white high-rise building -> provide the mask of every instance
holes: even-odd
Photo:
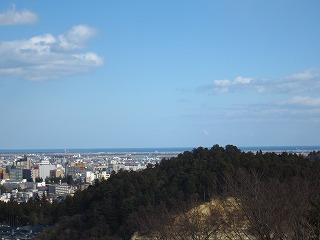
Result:
[[[42,161],[39,165],[39,177],[43,179],[44,180],[48,177],[50,177],[50,172],[51,170],[55,170],[56,168],[56,166],[55,165],[51,165],[49,161]]]

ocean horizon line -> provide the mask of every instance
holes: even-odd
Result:
[[[48,148],[12,149],[0,149],[0,154],[11,153],[15,154],[24,153],[28,154],[37,153],[84,153],[115,152],[113,153],[122,152],[178,152],[191,151],[198,147],[140,147],[134,148],[135,147],[131,148]],[[320,150],[320,145],[291,145],[287,146],[283,145],[277,146],[248,146],[236,147],[242,151],[302,151],[313,151]],[[213,146],[209,147],[202,147],[210,149]]]

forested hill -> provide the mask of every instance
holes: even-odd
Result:
[[[319,218],[320,166],[318,162],[300,155],[284,153],[280,154],[256,152],[243,152],[236,147],[231,145],[224,147],[215,145],[210,149],[200,147],[189,152],[185,152],[171,159],[164,159],[158,164],[154,166],[149,166],[141,172],[123,171],[113,175],[106,181],[99,182],[85,190],[77,192],[74,197],[69,197],[63,202],[52,207],[51,211],[52,215],[50,220],[54,223],[54,227],[43,233],[40,237],[46,239],[130,239],[134,232],[138,232],[142,235],[155,234],[160,238],[162,234],[167,234],[165,238],[170,239],[169,233],[166,229],[176,223],[175,217],[189,210],[193,207],[216,198],[223,199],[232,197],[241,203],[242,218],[246,218],[249,233],[253,236],[275,236],[275,234],[294,234],[292,240],[303,230],[304,234],[319,234],[317,227],[317,222]],[[210,229],[220,229],[222,222],[210,222]],[[300,231],[287,230],[293,226]],[[218,220],[218,212],[213,213]],[[228,225],[226,219],[223,224]]]

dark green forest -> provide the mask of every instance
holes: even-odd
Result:
[[[257,152],[244,152],[232,145],[224,146],[215,145],[210,149],[200,147],[180,154],[176,157],[162,160],[159,164],[149,165],[145,170],[138,172],[121,171],[106,180],[96,183],[85,190],[79,191],[72,197],[68,197],[62,202],[49,203],[43,195],[26,203],[18,204],[16,202],[0,203],[0,222],[18,225],[33,225],[42,224],[48,226],[37,238],[44,239],[130,239],[135,233],[146,237],[151,236],[155,239],[218,239],[222,231],[232,239],[320,239],[320,163],[319,152],[311,152],[308,157],[284,152],[280,154]],[[189,211],[202,204],[208,203],[214,199],[219,199],[220,206],[208,208],[208,217],[204,220],[200,211]],[[223,215],[220,208],[224,208]]]

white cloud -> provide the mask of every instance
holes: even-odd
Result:
[[[95,53],[91,52],[81,52],[80,50],[85,47],[85,43],[95,34],[95,30],[85,25],[80,25],[74,27],[64,35],[54,36],[48,33],[23,40],[0,42],[0,76],[3,75],[30,80],[44,80],[56,78],[63,76],[77,74],[89,71],[94,67],[102,65],[103,61],[101,57]]]
[[[235,85],[236,84],[246,84],[244,85],[249,84],[254,80],[253,78],[243,77],[240,76],[238,77],[234,80]]]
[[[96,33],[97,32],[93,29],[85,25],[79,25],[71,28],[71,30],[66,33],[66,34],[58,36],[59,43],[59,47],[66,50],[70,50],[83,48],[88,39],[92,38]]]
[[[309,69],[276,79],[262,79],[243,77],[237,77],[232,80],[229,79],[215,80],[210,84],[204,85],[197,89],[201,93],[206,92],[216,93],[214,97],[214,101],[208,101],[207,98],[203,98],[204,103],[198,107],[203,110],[201,118],[214,122],[219,122],[224,124],[238,122],[259,124],[264,123],[273,123],[277,124],[281,123],[290,124],[294,123],[297,124],[303,123],[318,124],[320,117],[320,71],[316,69]],[[230,94],[223,95],[227,92]],[[204,135],[207,133],[203,130]],[[232,93],[238,93],[233,95]]]
[[[319,107],[320,107],[320,98],[312,98],[308,96],[296,96],[284,102],[286,104],[291,104],[304,106]]]
[[[269,79],[259,79],[248,77],[243,77],[241,76],[237,77],[233,80],[226,79],[220,80],[214,80],[212,84],[201,85],[198,89],[200,92],[204,92],[211,91],[218,93],[222,93],[230,91],[238,91],[252,89],[250,90],[258,93],[273,94],[277,93],[294,94],[298,94],[312,92],[316,92],[320,91],[320,71],[316,69],[307,69],[307,70],[300,72],[295,73],[275,80]]]
[[[307,69],[307,70],[300,72],[295,73],[280,79],[276,81],[275,82],[274,86],[269,86],[270,90],[273,91],[288,93],[299,93],[310,92],[319,91],[320,89],[320,71],[315,69]]]
[[[228,91],[230,86],[233,83],[229,80],[225,79],[223,80],[215,80],[213,81],[213,85],[210,86],[210,88],[211,88],[216,92],[221,92],[219,93],[226,92]]]
[[[90,52],[83,54],[75,54],[74,57],[80,59],[78,60],[84,61],[89,64],[91,61],[92,66],[101,65],[102,65],[103,61],[102,58],[100,58],[97,54]]]
[[[225,79],[226,80],[214,80],[213,84],[216,86],[226,87],[231,85],[233,83],[229,80]]]
[[[308,69],[304,71],[292,74],[284,78],[285,80],[292,81],[306,81],[314,79],[320,77],[320,73],[319,70],[313,69]]]
[[[225,79],[223,80],[214,80],[213,83],[214,87],[227,87],[243,85],[247,85],[251,83],[254,79],[255,78],[252,78],[239,76],[232,80]]]
[[[220,93],[227,92],[231,90],[235,90],[240,87],[252,85],[254,78],[252,78],[239,76],[232,80],[226,79],[218,80],[214,80],[212,84],[203,85],[198,88],[198,91],[202,92],[205,91],[212,91]]]
[[[37,22],[38,18],[37,14],[36,14],[31,11],[26,9],[19,11],[18,12],[15,8],[15,5],[12,5],[11,8],[8,9],[4,12],[0,13],[0,25],[13,25],[28,24],[32,24],[36,22]]]
[[[274,80],[267,80],[269,79],[259,80],[255,81],[255,88],[258,93],[270,93],[299,94],[320,91],[320,71],[316,69],[308,69],[301,72],[294,73],[284,77]]]

